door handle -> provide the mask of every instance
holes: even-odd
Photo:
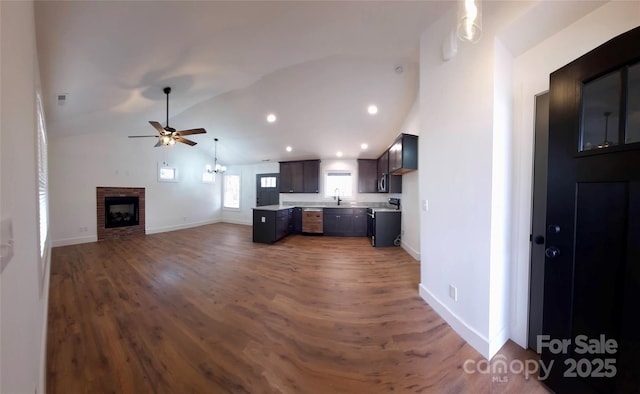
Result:
[[[557,247],[553,246],[551,246],[545,250],[545,256],[548,258],[555,258],[559,256],[560,255],[560,251]]]
[[[540,235],[534,237],[534,243],[539,245],[544,244],[545,240],[544,236]]]

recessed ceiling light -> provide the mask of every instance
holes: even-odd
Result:
[[[338,157],[342,157],[343,155],[343,153],[339,151],[336,153],[337,158]]]
[[[292,151],[292,147],[291,146],[287,146],[286,149],[287,152],[291,152]]]
[[[267,119],[268,122],[271,123],[275,122],[276,120],[277,119],[275,114],[271,113],[272,114],[268,114],[266,119]]]
[[[361,144],[361,149],[364,150],[366,150],[368,148],[368,144],[364,143]]]
[[[376,114],[378,111],[378,109],[376,105],[370,105],[367,109],[368,113],[372,115]]]

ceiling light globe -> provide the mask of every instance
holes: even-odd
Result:
[[[287,146],[286,149],[287,152],[291,152],[292,151],[292,147],[291,146]]]
[[[368,144],[364,143],[361,144],[361,149],[364,150],[368,149]]]
[[[277,118],[275,114],[270,114],[268,115],[267,116],[267,122],[271,123],[275,122]]]
[[[370,105],[367,109],[368,113],[372,115],[373,115],[377,114],[378,110],[377,106],[375,105]]]

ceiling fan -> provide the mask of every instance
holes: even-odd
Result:
[[[167,110],[166,127],[163,128],[159,122],[155,121],[148,121],[158,132],[158,135],[145,135],[129,136],[129,138],[142,138],[151,137],[158,138],[158,141],[155,146],[156,147],[164,145],[170,146],[175,144],[177,141],[192,146],[196,145],[198,143],[182,137],[186,135],[201,134],[206,133],[206,129],[201,128],[176,131],[176,129],[169,126],[169,95],[171,91],[171,87],[165,87],[163,90],[167,97]]]

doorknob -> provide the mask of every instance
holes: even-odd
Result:
[[[545,240],[544,236],[540,235],[539,235],[534,238],[534,243],[539,245],[544,244]]]
[[[545,250],[545,254],[547,258],[555,258],[559,256],[560,255],[560,251],[557,247],[553,246],[551,246]]]

